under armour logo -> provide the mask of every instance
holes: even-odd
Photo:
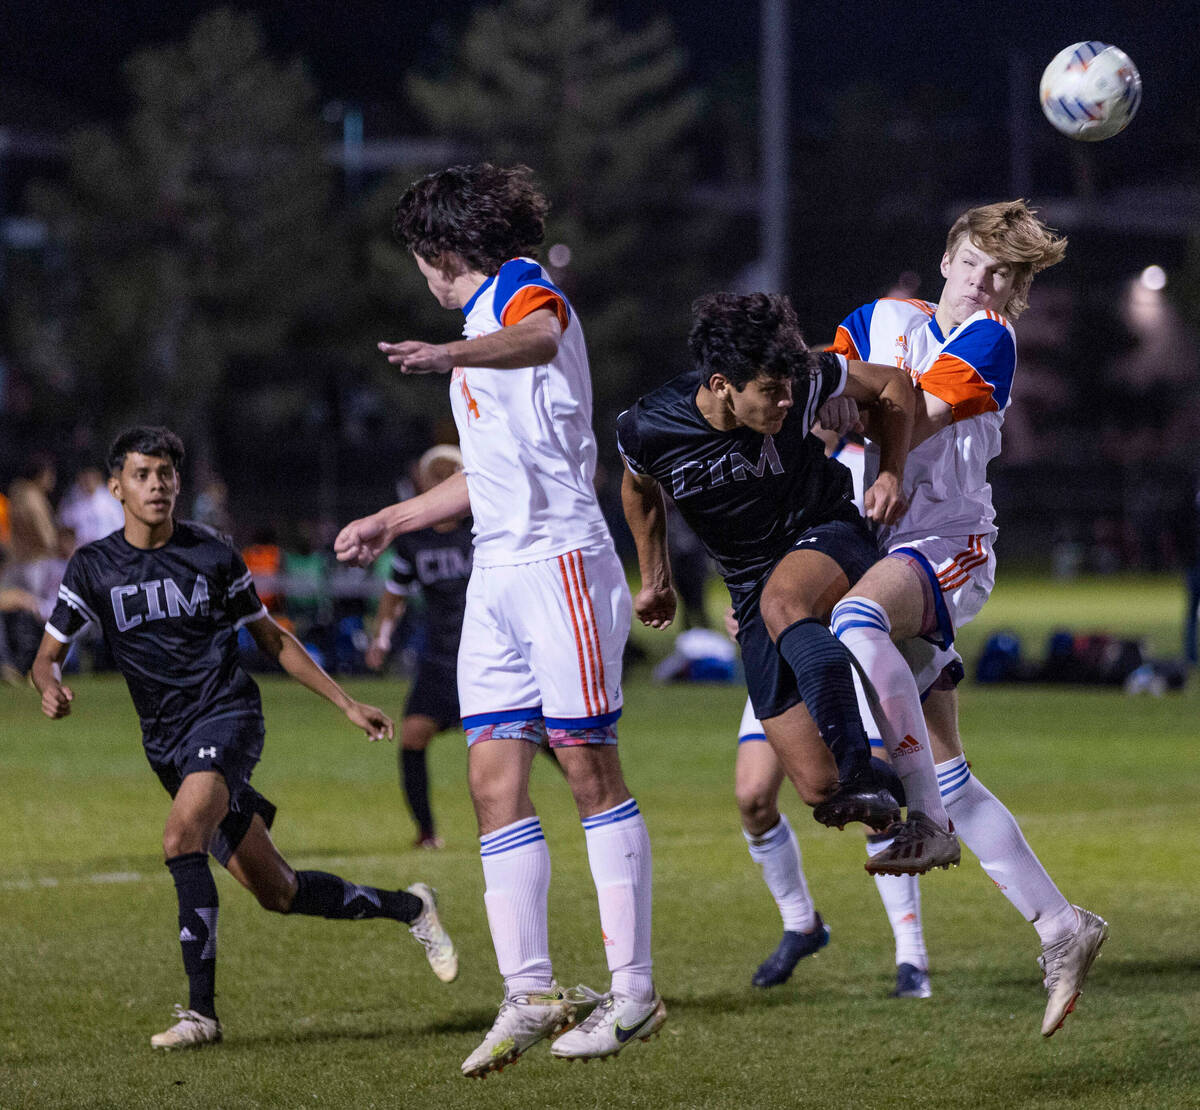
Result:
[[[217,751],[216,746],[207,748],[201,747],[198,751],[198,758],[215,758]]]

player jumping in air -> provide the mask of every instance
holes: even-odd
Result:
[[[1034,274],[1061,261],[1067,243],[1053,235],[1020,200],[969,209],[951,227],[940,269],[946,283],[937,304],[911,299],[881,299],[855,310],[839,327],[834,349],[847,357],[895,361],[913,377],[918,410],[905,480],[909,511],[883,535],[889,555],[870,570],[834,609],[833,629],[864,665],[884,709],[878,724],[891,726],[888,748],[932,745],[940,794],[955,828],[995,884],[1039,933],[1048,1000],[1042,1023],[1043,1036],[1052,1036],[1071,1012],[1109,928],[1099,916],[1067,902],[1028,845],[1010,811],[971,773],[958,735],[956,683],[962,678],[961,660],[952,647],[955,630],[978,615],[994,584],[994,511],[985,467],[997,455],[1016,364],[1015,334],[1010,321],[1026,308]],[[911,876],[878,885],[901,947],[923,956],[918,888]],[[890,858],[903,870],[917,830],[908,828],[891,845],[873,844],[874,863]],[[917,985],[927,994],[928,975]]]
[[[452,167],[414,183],[397,205],[394,228],[443,308],[463,311],[465,340],[439,345],[413,341],[379,344],[389,361],[405,373],[452,372],[449,391],[466,469],[425,493],[346,526],[334,544],[340,559],[366,563],[379,556],[394,537],[471,511],[476,542],[457,668],[459,699],[469,747],[468,779],[478,821],[489,923],[506,996],[490,1032],[461,1066],[468,1077],[499,1070],[539,1040],[556,1035],[575,1020],[575,1004],[553,979],[546,926],[550,857],[528,790],[531,763],[544,735],[555,750],[576,801],[597,893],[612,988],[578,1027],[555,1040],[550,1052],[560,1059],[604,1058],[652,1035],[667,1019],[650,964],[651,854],[646,826],[622,776],[616,744],[622,702],[621,669],[631,610],[629,591],[593,489],[597,447],[591,425],[591,381],[583,335],[575,310],[529,253],[542,241],[546,201],[533,186],[528,169],[480,165]]]
[[[164,854],[177,891],[180,944],[189,984],[188,1007],[176,1006],[176,1023],[150,1039],[153,1048],[172,1049],[221,1041],[222,1029],[215,1010],[218,892],[207,861],[210,853],[268,910],[338,919],[389,918],[409,925],[439,979],[449,982],[458,974],[455,947],[439,921],[434,892],[423,882],[397,892],[359,885],[321,871],[294,871],[274,847],[269,832],[276,808],[249,784],[263,748],[264,724],[258,687],[238,662],[237,632],[246,626],[261,650],[300,682],[335,705],[373,741],[392,736],[393,724],[380,710],[351,699],[265,611],[244,562],[226,539],[204,526],[174,520],[184,446],[165,428],[137,427],[120,435],[109,451],[109,487],[124,508],[124,528],[79,549],[70,560],[32,670],[46,716],[56,720],[69,715],[75,693],[61,682],[60,666],[72,642],[90,623],[98,626],[127,683],[139,717],[146,756],[172,800],[163,835]]]
[[[898,520],[905,506],[900,490],[914,407],[911,386],[898,369],[808,351],[787,297],[721,293],[696,300],[688,345],[696,368],[644,397],[618,418],[618,442],[628,467],[623,483],[623,504],[637,546],[643,585],[634,603],[638,618],[652,627],[665,627],[674,616],[662,490],[668,488],[681,514],[717,562],[732,597],[751,698],[774,752],[818,822],[840,826],[853,819],[882,830],[899,817],[898,800],[908,791],[891,768],[872,758],[853,689],[849,659],[825,626],[833,605],[878,557],[878,549],[851,499],[850,477],[845,468],[825,457],[823,444],[809,433],[820,406],[842,392],[876,410],[883,432],[884,460],[866,498],[867,515],[880,523]],[[946,829],[924,825],[922,870],[958,862],[958,843]]]

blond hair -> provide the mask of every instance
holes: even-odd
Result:
[[[1061,261],[1065,253],[1068,239],[1056,235],[1039,220],[1023,199],[1019,199],[972,208],[959,216],[947,235],[946,254],[951,260],[965,238],[993,258],[1013,265],[1015,275],[1013,290],[1003,312],[1015,319],[1029,306],[1028,293],[1035,274]]]

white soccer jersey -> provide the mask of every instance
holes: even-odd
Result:
[[[568,301],[537,262],[519,257],[504,264],[495,276],[488,279],[465,306],[464,336],[470,339],[516,323],[537,309],[548,308],[556,312],[563,331],[556,357],[547,364],[517,369],[458,367],[453,370],[450,392],[452,407],[459,434],[474,521],[475,565],[481,567],[509,565],[551,558],[609,536],[595,493],[596,442],[592,427],[592,394],[589,368],[582,328]]]
[[[904,490],[911,506],[898,524],[887,530],[883,538],[888,549],[927,536],[995,535],[994,510],[986,474],[988,463],[999,453],[1003,415],[1008,405],[1016,361],[1015,335],[1007,318],[990,311],[977,312],[944,337],[934,316],[937,306],[917,299],[903,300],[886,298],[859,308],[839,325],[833,349],[855,360],[894,364],[908,371],[917,387],[947,402],[952,407],[953,422],[913,449],[906,464]]]

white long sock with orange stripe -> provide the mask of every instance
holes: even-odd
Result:
[[[962,842],[977,856],[982,867],[1002,893],[1037,930],[1043,943],[1050,943],[1076,927],[1075,911],[1060,891],[1028,844],[1012,813],[972,774],[964,754],[936,765],[946,805],[951,813]]]
[[[630,798],[617,806],[583,819],[589,861],[596,888],[607,963],[612,975],[613,994],[647,1001],[654,996],[651,951],[651,849],[647,830],[635,800]]]
[[[863,597],[846,597],[834,607],[831,618],[831,628],[838,640],[854,654],[876,691],[884,719],[876,722],[883,733],[890,761],[903,783],[909,809],[920,811],[944,829],[949,825],[939,789],[918,689],[907,662],[890,638],[890,620],[881,606]]]
[[[916,875],[875,875],[874,880],[894,935],[896,964],[908,963],[925,971],[929,968],[927,952],[923,934],[919,880]],[[868,837],[866,848],[868,856],[873,857],[890,845],[891,837]]]

